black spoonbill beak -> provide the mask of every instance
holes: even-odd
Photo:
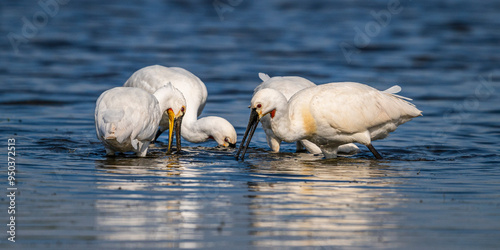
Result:
[[[259,115],[254,107],[251,112],[248,124],[244,135],[239,148],[236,155],[236,157],[237,161],[240,157],[240,153],[242,150],[241,159],[242,160],[244,160],[244,157],[251,140],[260,120]],[[248,139],[247,141],[247,137],[248,135]]]
[[[176,136],[176,147],[177,153],[178,155],[181,151],[181,130],[182,122],[184,115],[184,113],[182,116],[178,117],[174,120],[174,129]]]

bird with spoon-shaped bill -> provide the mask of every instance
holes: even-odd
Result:
[[[262,89],[255,94],[251,101],[251,113],[246,131],[235,158],[243,159],[251,139],[260,120],[267,115],[271,116],[271,127],[275,135],[280,139],[287,142],[293,142],[306,139],[317,145],[326,158],[336,158],[339,145],[356,142],[367,146],[377,159],[382,159],[382,157],[370,142],[385,138],[400,125],[416,117],[421,115],[421,111],[407,101],[410,99],[394,94],[400,91],[400,86],[395,86],[385,91],[380,91],[367,85],[353,82],[340,82],[338,83],[330,83],[308,88],[298,92],[288,101],[279,91],[272,89]]]
[[[143,89],[151,94],[166,83],[170,83],[181,92],[186,101],[186,106],[187,110],[183,119],[182,126],[182,137],[190,142],[197,143],[204,142],[210,139],[215,140],[219,146],[230,147],[235,147],[236,141],[236,132],[233,126],[224,118],[213,116],[209,116],[198,119],[202,112],[207,100],[207,89],[204,83],[196,76],[190,72],[182,68],[176,67],[168,67],[157,65],[151,65],[138,70],[125,82],[124,87],[135,87]],[[169,128],[167,116],[160,121],[159,129],[154,140],[156,140],[163,132]]]
[[[317,85],[305,78],[296,76],[279,76],[271,77],[264,73],[259,73],[259,78],[263,81],[254,90],[254,95],[261,90],[267,88],[274,89],[282,93],[288,101],[294,94],[306,88],[313,87]],[[263,116],[260,121],[261,121],[262,127],[266,135],[267,142],[272,151],[276,153],[280,151],[281,140],[275,135],[271,127],[271,116]],[[321,154],[321,150],[318,146],[307,140],[301,140],[296,142],[297,153],[305,148],[309,153],[316,154]],[[348,154],[355,154],[360,150],[354,143],[349,143],[339,146],[338,151],[339,153]]]
[[[137,156],[142,157],[146,156],[150,142],[154,139],[161,119],[165,115],[169,121],[169,139],[167,153],[171,153],[172,133],[175,130],[177,147],[177,151],[180,152],[181,148],[180,138],[181,134],[181,125],[183,117],[186,111],[186,103],[179,91],[174,88],[170,83],[156,90],[153,95],[139,88],[116,87],[102,93],[96,102],[95,117],[96,134],[99,140],[104,144],[107,155],[113,155],[117,152],[127,152],[131,151],[135,152]]]

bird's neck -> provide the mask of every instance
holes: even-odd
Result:
[[[161,113],[165,112],[168,108],[169,107],[168,102],[169,99],[173,98],[173,96],[171,93],[161,92],[156,92],[152,94],[155,96],[156,100],[157,99],[160,110]]]
[[[195,116],[186,114],[182,122],[182,129],[181,133],[183,138],[188,141],[190,142],[197,143],[203,142],[208,140],[210,135],[207,133],[207,129],[211,126],[210,125],[205,123],[206,119],[197,119],[196,114],[194,115]]]
[[[277,106],[275,114],[273,118],[271,118],[271,123],[272,129],[276,136],[282,140],[288,142],[294,142],[302,139],[302,133],[293,126],[289,113],[288,103],[285,98],[285,101],[278,101],[280,102]]]

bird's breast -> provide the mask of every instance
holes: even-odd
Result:
[[[303,129],[306,135],[311,135],[315,133],[317,129],[316,122],[309,109],[305,107],[304,106],[301,110],[301,115],[300,119],[302,123]]]

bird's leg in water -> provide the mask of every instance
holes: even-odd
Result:
[[[157,142],[158,137],[164,132],[159,128],[157,132],[153,141],[153,142]]]
[[[372,145],[373,144],[368,144],[367,146],[368,148],[372,153],[375,157],[377,159],[383,159],[383,158]]]
[[[296,153],[300,153],[307,152],[306,148],[305,148],[301,142],[302,141],[297,141],[296,144]]]

